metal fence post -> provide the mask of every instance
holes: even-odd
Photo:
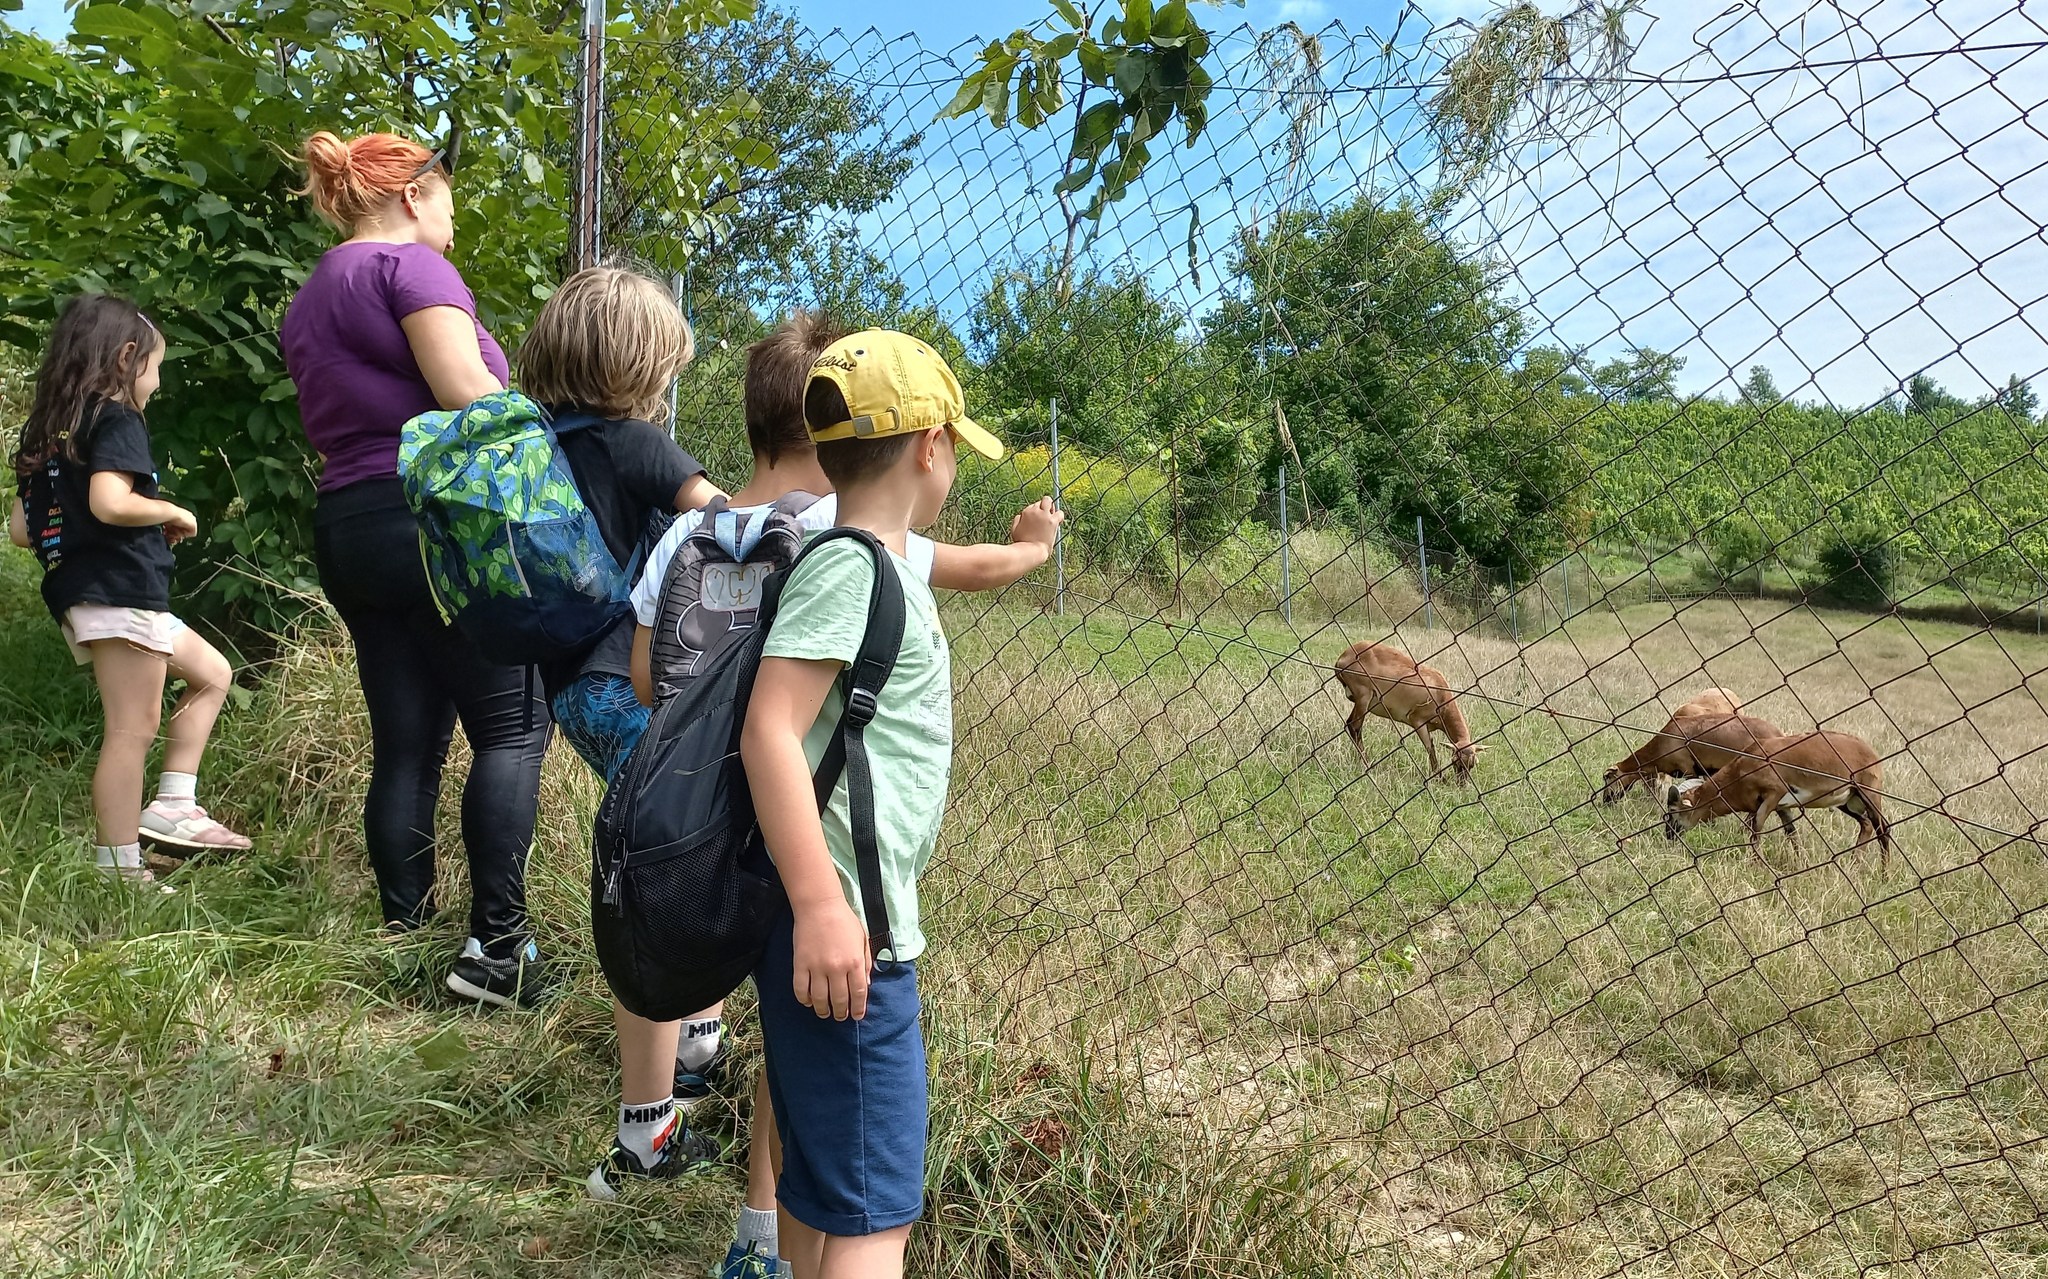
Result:
[[[1050,459],[1053,496],[1056,508],[1064,510],[1060,468],[1060,451],[1058,425],[1058,404],[1055,398],[1050,403]],[[1056,530],[1054,552],[1056,579],[1055,614],[1063,617],[1066,580],[1064,561],[1064,529]]]
[[[603,50],[605,15],[605,0],[585,0],[579,66],[580,98],[576,123],[576,153],[572,215],[572,267],[579,270],[598,264],[602,251],[600,225],[601,217],[603,143]]]
[[[1283,461],[1278,469],[1278,508],[1281,540],[1280,546],[1281,600],[1284,621],[1291,626],[1290,542],[1291,532],[1288,516],[1286,467]]]
[[[679,407],[680,370],[671,379],[668,392],[669,420],[669,428],[673,436],[676,429]],[[686,278],[682,272],[674,272],[671,277],[671,293],[679,311],[685,311],[687,320]]]
[[[1420,577],[1425,607],[1425,626],[1434,629],[1433,610],[1428,567],[1426,543],[1424,536],[1423,518],[1419,515],[1416,520]]]
[[[1511,562],[1507,570],[1509,591],[1508,602],[1510,617],[1510,624],[1511,642],[1519,644],[1516,589],[1514,572]]]

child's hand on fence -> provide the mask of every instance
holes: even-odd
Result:
[[[162,525],[167,541],[174,545],[196,535],[198,531],[196,516],[189,511],[166,502],[169,512]]]
[[[843,898],[796,910],[793,934],[793,982],[795,998],[824,1018],[860,1020],[864,1018],[872,963],[867,936],[860,920]]]
[[[1022,509],[1013,521],[1010,532],[1011,543],[1035,543],[1046,547],[1049,554],[1057,539],[1058,532],[1066,517],[1065,512],[1057,508],[1052,498],[1048,496]]]

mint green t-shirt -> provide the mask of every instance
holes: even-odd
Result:
[[[952,751],[950,655],[931,590],[908,562],[892,554],[905,599],[905,631],[897,663],[880,697],[877,714],[864,733],[872,776],[881,871],[894,946],[880,957],[905,962],[919,957],[925,946],[919,918],[917,879],[933,854],[947,797]],[[853,663],[865,632],[874,563],[868,551],[855,542],[842,542],[824,547],[804,562],[787,583],[764,650],[764,656]],[[843,775],[822,818],[825,838],[848,901],[858,915],[863,911],[851,834],[847,785]],[[815,769],[839,723],[844,703],[842,683],[834,686],[803,743],[807,759]]]

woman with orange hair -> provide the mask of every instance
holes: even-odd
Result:
[[[530,936],[522,881],[535,823],[541,761],[553,726],[527,670],[493,665],[440,616],[425,576],[415,521],[395,473],[401,425],[424,411],[459,408],[508,384],[506,356],[476,318],[474,297],[447,257],[456,235],[447,156],[390,133],[345,140],[321,131],[306,141],[307,191],[320,214],[347,237],[322,258],[287,310],[280,336],[286,367],[297,388],[304,430],[324,462],[315,517],[315,556],[320,582],[350,633],[372,729],[372,768],[364,815],[366,849],[378,881],[385,929],[394,936],[421,926],[436,913],[434,818],[445,757],[458,721],[474,752],[461,807],[471,889],[470,934],[446,981],[452,991],[483,1004],[530,1007],[550,992],[547,969]]]

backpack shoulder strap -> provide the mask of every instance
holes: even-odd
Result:
[[[848,539],[862,544],[876,563],[868,607],[868,620],[862,643],[846,675],[845,711],[813,778],[819,810],[824,810],[843,771],[848,785],[850,827],[871,954],[894,949],[881,870],[872,776],[863,733],[878,711],[880,694],[898,661],[906,620],[906,606],[900,579],[887,549],[867,530],[839,527],[820,532],[804,549],[788,574],[821,546]]]
[[[824,498],[819,495],[800,490],[796,490],[782,496],[770,504],[770,510],[792,517],[800,516]]]

